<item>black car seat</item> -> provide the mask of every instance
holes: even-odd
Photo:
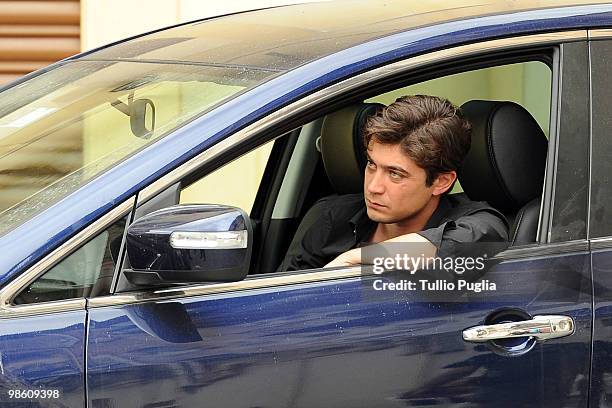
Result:
[[[459,175],[459,180],[464,190],[472,200],[485,201],[505,214],[511,224],[510,235],[511,245],[528,244],[536,240],[548,144],[546,137],[537,122],[525,108],[513,102],[474,100],[461,105],[461,109],[464,115],[472,124],[472,144]]]

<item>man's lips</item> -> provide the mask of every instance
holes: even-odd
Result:
[[[378,203],[366,198],[367,205],[376,208],[383,208],[387,206]]]

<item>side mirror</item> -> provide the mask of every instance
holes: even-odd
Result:
[[[238,281],[245,278],[249,269],[252,246],[252,228],[248,216],[240,209],[234,207],[218,205],[179,205],[156,211],[141,218],[128,227],[126,242],[128,256],[131,269],[123,271],[124,275],[132,284],[144,286],[156,286],[164,284],[176,284],[196,282],[217,282]]]

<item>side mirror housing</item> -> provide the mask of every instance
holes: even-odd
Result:
[[[126,242],[128,256],[131,269],[123,271],[126,278],[133,284],[143,286],[155,286],[167,284],[180,284],[198,282],[219,282],[238,281],[245,278],[249,269],[252,246],[252,229],[249,217],[239,208],[220,205],[178,205],[153,212],[137,220],[128,228]]]

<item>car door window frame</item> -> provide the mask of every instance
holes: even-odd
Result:
[[[216,157],[223,153],[227,153],[229,159],[232,150],[243,152],[245,151],[235,146],[247,140],[253,144],[260,145],[270,140],[270,135],[279,135],[288,130],[289,124],[280,130],[271,130],[283,120],[286,124],[291,122],[288,118],[299,112],[305,117],[299,106],[294,109],[294,105],[304,105],[303,111],[307,109],[314,103],[308,97],[281,110],[246,129],[231,136],[218,144],[219,152],[212,152],[209,159],[219,163]],[[543,219],[541,213],[540,220],[542,229],[538,235],[538,243],[512,248],[502,255],[501,259],[511,259],[537,255],[539,253],[546,254],[578,250],[583,250],[583,241],[569,243],[565,242],[551,243],[548,238],[549,236],[547,228],[551,226],[550,218]],[[506,40],[492,40],[487,42],[458,47],[454,49],[435,52],[396,63],[383,68],[388,68],[393,65],[406,66],[396,72],[390,69],[382,75],[395,75],[410,73],[422,68],[429,68],[445,62],[454,62],[473,55],[458,55],[458,49],[475,47],[477,50],[479,45],[503,42]],[[586,41],[586,30],[564,33],[557,33],[513,38],[506,41],[513,45],[509,47],[516,55],[520,55],[521,49],[528,50],[542,46],[557,47],[564,42]],[[557,97],[559,81],[557,70],[559,66],[559,53],[555,52],[553,59],[553,72],[550,139],[555,141],[559,129],[557,113],[559,109]],[[547,195],[543,191],[543,208],[552,207],[554,179],[554,172],[556,161],[547,160],[547,173],[545,184],[549,190]],[[246,277],[244,286],[251,287],[257,279],[264,279],[261,284],[267,285],[268,280],[276,278],[284,280],[278,272]],[[352,88],[351,79],[342,83],[326,88],[330,94],[342,99],[340,94],[344,94]],[[153,190],[160,187],[154,184],[144,189],[142,197],[150,198],[155,195]],[[282,276],[302,275],[306,273],[319,273],[328,270],[318,269],[307,271],[295,271]],[[359,277],[363,272],[361,268],[350,267],[338,270],[352,271],[351,277]],[[380,79],[375,75],[354,88],[371,86],[371,82]],[[316,93],[318,105],[325,105],[324,99],[332,99],[332,97],[322,98]],[[549,148],[549,155],[556,154],[558,145],[554,144]],[[221,284],[229,288],[240,287],[240,281],[233,284]],[[489,58],[488,66],[498,66],[495,59]],[[443,54],[446,58],[437,59],[432,56],[438,53]],[[493,46],[485,48],[491,51],[500,51],[497,47]],[[534,38],[536,41],[521,44],[527,38]],[[189,164],[186,162],[183,174],[187,175]],[[258,139],[258,133],[265,134],[269,137]],[[362,74],[366,78],[377,70]],[[320,113],[309,118],[313,120],[320,117]],[[211,287],[218,284],[204,284],[203,287]],[[205,161],[204,157],[208,156],[205,151],[200,160]],[[541,43],[536,40],[544,38],[541,36],[548,38]],[[169,174],[163,177],[172,180]],[[557,34],[564,38],[556,39]],[[162,178],[158,183],[163,186]],[[478,56],[479,52],[474,52],[474,56]],[[421,58],[423,59],[423,63],[419,64]],[[327,110],[332,110],[327,104]],[[487,65],[486,61],[481,65]],[[570,38],[565,37],[568,33]],[[270,122],[266,125],[261,123]],[[261,131],[262,127],[266,131]]]

